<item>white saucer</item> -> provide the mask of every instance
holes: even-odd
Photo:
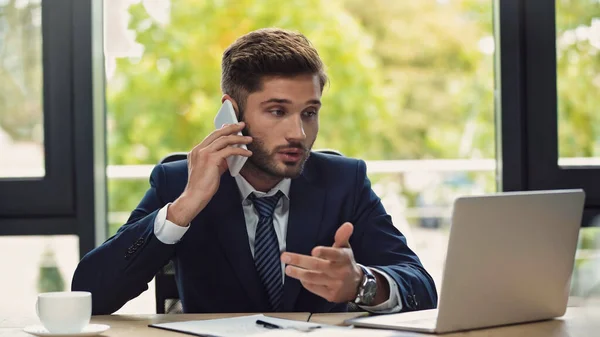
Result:
[[[72,337],[95,336],[104,332],[108,330],[110,327],[109,325],[99,324],[88,324],[81,332],[73,333],[51,333],[45,328],[41,325],[35,325],[26,327],[22,330],[32,335],[44,337],[44,336],[59,337],[65,336]]]

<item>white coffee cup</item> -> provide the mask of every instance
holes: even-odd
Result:
[[[37,314],[41,322],[50,333],[77,333],[82,331],[89,323],[91,317],[92,303],[91,292],[79,291],[73,292],[52,292],[39,294],[37,299],[36,306]]]

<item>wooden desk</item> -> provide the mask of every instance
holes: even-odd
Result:
[[[444,337],[498,337],[502,336],[519,337],[559,337],[600,336],[600,309],[569,308],[567,314],[562,318],[542,322],[479,330],[468,332],[440,335]],[[152,337],[167,336],[186,336],[177,333],[148,327],[148,324],[192,320],[197,320],[239,316],[244,314],[182,314],[180,315],[127,315],[93,316],[92,323],[109,324],[112,328],[102,335],[107,337],[136,336]],[[305,321],[310,317],[311,322],[342,325],[344,320],[363,315],[364,313],[318,314],[309,315],[308,313],[279,313],[277,314],[265,314],[274,317]],[[30,337],[30,335],[22,331],[22,327],[15,327],[6,320],[0,321],[0,337]],[[427,335],[415,333],[401,332],[399,336],[427,336]],[[25,324],[27,325],[39,323],[34,320]],[[364,336],[369,336],[367,330]]]
[[[238,314],[186,314],[120,315],[92,316],[91,323],[99,324],[108,324],[111,328],[100,336],[113,337],[122,337],[126,336],[131,337],[148,337],[171,336],[178,337],[187,335],[149,327],[147,326],[150,324],[195,320],[201,320],[242,316],[247,314],[240,313]],[[27,318],[7,319],[8,318],[0,319],[0,337],[31,337],[33,336],[21,330],[28,325],[40,324],[38,320],[34,318],[28,317]],[[278,318],[305,321],[310,317],[310,313],[266,313],[265,315]],[[347,318],[354,317],[349,315]]]

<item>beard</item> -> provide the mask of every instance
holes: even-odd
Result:
[[[312,144],[308,146],[298,142],[290,143],[276,147],[270,152],[263,139],[254,135],[247,123],[246,126],[242,131],[243,135],[252,137],[253,141],[247,145],[248,150],[252,151],[253,155],[249,157],[246,164],[250,164],[250,169],[254,170],[273,178],[297,178],[303,172],[304,166],[309,157]],[[278,161],[275,157],[279,151],[293,148],[303,150],[302,158],[296,162],[289,162],[283,161],[284,167],[278,166]]]

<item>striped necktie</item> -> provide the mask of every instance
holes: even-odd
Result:
[[[259,219],[255,236],[254,259],[257,272],[267,295],[273,311],[280,311],[283,292],[283,283],[282,279],[279,244],[273,224],[273,214],[277,204],[283,193],[279,191],[275,195],[268,197],[257,197],[251,193],[249,197],[252,202],[259,215]]]

